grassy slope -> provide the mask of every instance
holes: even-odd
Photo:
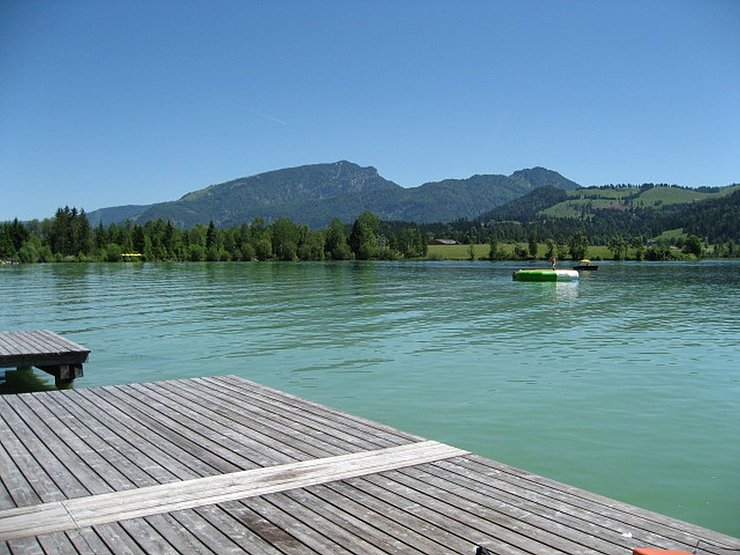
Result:
[[[738,189],[740,186],[726,187],[716,193],[708,193],[684,189],[665,187],[656,187],[646,191],[639,196],[637,200],[645,207],[653,207],[662,205],[681,204],[688,204],[694,202],[722,197],[727,195]]]
[[[596,207],[615,204],[622,204],[625,197],[634,192],[634,190],[624,189],[602,189],[588,188],[572,191],[568,191],[569,200],[557,204],[543,211],[542,214],[551,217],[561,217],[580,218],[584,206],[589,205]]]
[[[462,245],[429,245],[427,259],[432,260],[470,260],[469,245],[460,244]],[[594,260],[612,258],[612,255],[606,246],[589,246],[586,256]],[[502,243],[498,246],[504,253],[504,259],[517,259],[513,255],[514,247],[517,245],[525,249],[529,248],[527,243]],[[475,259],[487,259],[490,252],[490,248],[488,244],[475,244],[473,246]],[[538,258],[544,258],[546,249],[546,245],[542,243],[538,245]]]
[[[613,189],[604,189],[588,188],[568,192],[569,200],[557,204],[543,211],[541,214],[552,217],[561,217],[580,218],[583,207],[590,204],[594,209],[603,206],[623,204],[626,197],[635,193],[637,189],[633,188]],[[632,206],[651,208],[676,204],[684,204],[721,197],[729,194],[738,189],[740,185],[722,188],[719,192],[711,193],[673,187],[657,186],[640,193],[637,197],[632,199]]]

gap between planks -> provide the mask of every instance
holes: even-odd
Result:
[[[0,511],[0,542],[165,513],[297,489],[442,460],[470,453],[436,441],[422,441],[404,445],[243,471],[170,483],[4,510]]]

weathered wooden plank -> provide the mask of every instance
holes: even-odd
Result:
[[[524,518],[517,512],[523,510],[536,516],[528,518],[528,522],[539,522],[542,527],[558,530],[572,538],[580,538],[588,544],[598,541],[602,549],[615,548],[631,549],[638,537],[634,527],[626,525],[620,520],[614,520],[601,513],[600,507],[595,505],[589,510],[552,499],[546,489],[530,490],[526,488],[513,486],[506,481],[498,478],[487,480],[476,473],[466,473],[464,465],[467,461],[450,465],[429,465],[424,469],[429,475],[436,476],[433,481],[450,485],[479,503],[499,509],[515,518]],[[639,539],[648,544],[656,538],[642,534]],[[604,540],[609,543],[601,545],[600,540]]]
[[[284,513],[301,526],[312,529],[336,543],[346,548],[349,552],[367,555],[383,555],[385,552],[360,534],[357,534],[346,525],[350,522],[336,514],[332,515],[324,504],[304,504],[292,497],[282,494],[275,494],[261,498]],[[324,548],[323,543],[320,547]]]
[[[37,505],[7,509],[0,512],[0,541],[6,541],[77,528],[77,523],[60,500]]]
[[[222,407],[213,398],[200,395],[200,399],[205,399],[209,407],[203,407],[195,402],[196,397],[184,392],[173,393],[165,388],[152,389],[146,386],[136,386],[142,388],[142,394],[154,402],[165,403],[171,406],[166,415],[179,421],[197,436],[206,436],[212,441],[219,444],[223,449],[242,457],[242,461],[251,461],[251,467],[266,466],[322,456],[328,453],[314,450],[313,455],[295,449],[289,442],[290,436],[275,437],[275,434],[267,435],[269,429],[260,425],[253,413],[243,416],[236,412],[234,406],[230,407],[231,412],[224,411],[224,416],[220,415],[218,409]],[[279,448],[288,446],[293,456],[284,454]],[[244,422],[249,422],[251,427],[246,426]]]
[[[402,467],[459,455],[462,451],[436,442],[430,441],[368,452],[364,452],[251,470],[108,494],[68,500],[63,503],[79,525],[93,525],[113,517],[130,518],[189,508],[231,500],[264,495],[271,493]]]
[[[58,411],[66,411],[80,421],[91,432],[98,436],[106,446],[105,455],[115,463],[117,458],[126,459],[154,481],[148,484],[137,483],[137,485],[148,485],[198,477],[197,466],[174,446],[158,441],[158,437],[147,430],[118,408],[98,399],[87,390],[60,392],[50,392],[44,401]]]
[[[0,540],[22,537],[146,516],[261,495],[402,467],[459,455],[463,451],[435,442],[428,441],[369,452],[364,452],[251,470],[167,484],[73,499],[23,508],[7,509],[0,513]]]
[[[281,400],[256,394],[250,395],[246,388],[242,388],[239,395],[230,393],[229,390],[211,389],[212,395],[223,403],[230,403],[234,408],[259,418],[260,426],[267,426],[274,429],[279,433],[291,435],[293,439],[306,438],[313,441],[320,440],[320,446],[332,454],[363,449],[375,449],[409,442],[409,440],[397,441],[379,441],[370,430],[353,430],[353,433],[347,433],[348,426],[344,423],[333,421],[326,418],[320,418],[312,412],[301,410],[292,405],[290,399]]]
[[[311,449],[312,442],[339,446],[335,449],[333,447],[329,453],[335,454],[358,449],[356,437],[336,439],[342,432],[337,433],[336,427],[319,426],[313,421],[310,426],[304,426],[302,422],[303,418],[294,414],[289,418],[283,418],[275,410],[285,403],[272,402],[268,406],[273,412],[262,411],[255,403],[240,405],[239,401],[230,396],[217,403],[223,403],[222,407],[230,409],[229,420],[239,419],[238,414],[244,414],[246,419],[253,425],[257,424],[261,434],[267,430],[276,429],[282,421],[282,425],[277,432],[282,434],[281,441],[285,442],[289,440],[294,444],[302,439],[306,439],[301,446],[302,449]],[[166,382],[162,384],[147,384],[141,387],[151,388],[161,385],[176,388],[178,395],[190,396],[191,400],[208,398],[209,406],[213,411],[215,398],[211,395],[205,396],[202,390],[197,390],[191,385],[186,391],[185,382]],[[364,448],[376,444],[365,440]],[[265,414],[257,418],[256,414]],[[326,451],[318,456],[325,455]],[[190,379],[187,383],[194,381]]]
[[[1,441],[0,443],[0,509],[4,509],[14,507],[19,504],[11,493],[11,491],[15,492],[17,497],[21,499],[21,504],[34,504],[39,502],[38,497],[32,494],[30,486],[20,471],[12,461]],[[2,419],[1,413],[0,416],[0,428],[6,427],[6,423]],[[26,503],[22,503],[25,499]]]
[[[210,551],[189,529],[179,524],[171,515],[165,514],[150,515],[144,519],[154,530],[155,528],[165,541],[170,544],[176,553],[202,553]]]
[[[0,461],[0,509],[10,508],[16,506],[16,505],[12,498],[10,493],[5,485],[3,481],[2,474],[2,464]],[[0,459],[7,455],[2,447],[0,447]]]
[[[75,546],[64,533],[59,532],[57,533],[49,534],[38,536],[37,539],[45,553],[50,553],[62,555],[77,555],[78,551]]]
[[[355,504],[351,508],[346,499],[322,486],[316,486],[309,488],[292,490],[282,494],[300,507],[312,508],[345,532],[370,544],[373,548],[381,553],[404,553],[404,555],[424,555],[431,551],[419,549],[419,543],[410,542],[406,544],[386,531],[384,526],[376,526],[377,520],[373,519],[374,514],[365,507]],[[308,513],[309,521],[314,524],[312,514]],[[442,545],[437,545],[435,551],[443,549]],[[349,544],[355,543],[349,540]]]
[[[210,522],[191,509],[183,511],[178,511],[154,517],[147,517],[147,521],[156,526],[155,517],[164,519],[158,527],[162,529],[165,525],[178,530],[187,530],[202,546],[201,551],[218,553],[222,555],[239,554],[244,552],[233,538],[223,533]]]
[[[273,420],[270,414],[258,407],[252,406],[243,406],[232,400],[223,399],[200,387],[182,387],[181,382],[166,382],[162,384],[166,398],[183,400],[198,413],[209,416],[224,434],[239,441],[248,442],[266,456],[273,459],[273,464],[314,458],[337,454],[336,450],[325,449],[320,438],[306,436],[300,429],[294,428],[290,430],[279,421]]]
[[[3,509],[17,506],[37,504],[42,502],[40,498],[35,492],[33,487],[13,458],[9,452],[17,452],[15,442],[15,438],[6,433],[2,430],[8,431],[7,425],[0,421],[0,477],[3,482],[4,488],[8,493],[8,498],[3,501]],[[20,454],[16,453],[16,459]]]
[[[240,390],[218,387],[206,380],[202,381],[197,379],[188,381],[191,383],[177,382],[166,382],[180,395],[186,390],[192,394],[204,396],[227,413],[242,414],[246,421],[253,416],[259,418],[259,425],[255,427],[260,430],[264,425],[270,430],[281,432],[290,429],[291,423],[298,432],[293,434],[297,437],[305,435],[313,440],[317,437],[315,429],[305,425],[299,420],[295,419],[290,416],[285,417],[281,410],[286,404],[274,399],[249,397],[246,387]],[[324,427],[323,434],[332,434],[333,430]],[[339,445],[340,450],[344,449],[347,442]],[[323,449],[332,448],[328,443]],[[322,438],[322,445],[328,440]]]
[[[48,346],[44,340],[38,337],[37,330],[19,331],[4,333],[9,339],[14,348],[14,354],[23,354],[27,352],[49,352],[54,353],[55,349]]]
[[[94,529],[90,528],[84,528],[86,529],[65,531],[64,533],[78,553],[93,553],[96,555],[112,554],[113,552],[102,540],[96,533]],[[120,554],[120,551],[116,551],[116,555]]]
[[[448,502],[447,498],[433,491],[427,492],[419,491],[395,480],[387,474],[381,475],[369,475],[360,479],[348,480],[348,484],[368,495],[375,497],[382,503],[396,507],[418,519],[419,523],[415,529],[443,545],[457,545],[457,553],[468,553],[474,550],[475,545],[489,543],[493,539],[497,540],[495,553],[568,553],[521,534],[513,533],[508,521],[501,519],[487,520],[468,510],[459,510],[455,504]]]
[[[83,528],[77,531],[67,531],[66,534],[72,534],[76,532],[83,533],[87,533],[91,532],[98,536],[107,548],[116,555],[143,555],[145,552],[141,547],[119,523],[110,523],[96,526],[92,528]]]
[[[339,555],[352,555],[349,550],[329,537],[322,534],[321,530],[317,530],[297,519],[291,514],[284,511],[261,497],[256,497],[242,502],[264,519],[272,523],[306,547],[311,553]]]
[[[8,332],[0,332],[0,356],[9,355],[16,353],[16,349],[14,344],[8,336]]]
[[[247,525],[247,520],[242,517],[238,517],[226,510],[227,506],[236,506],[239,513],[240,509],[246,510],[239,502],[228,502],[217,505],[212,505],[195,508],[191,510],[179,511],[172,513],[180,521],[180,516],[191,512],[207,522],[225,536],[243,551],[256,555],[280,555],[280,551],[274,546],[267,542]]]
[[[405,443],[411,441],[420,441],[424,439],[419,436],[393,428],[389,426],[354,415],[317,403],[235,376],[224,376],[216,378],[200,378],[203,380],[221,384],[230,384],[236,394],[241,390],[248,394],[253,391],[259,397],[276,401],[278,405],[296,408],[296,414],[310,415],[318,421],[327,424],[327,428],[331,429],[338,427],[352,433],[361,439],[365,436],[370,436],[375,441],[380,440],[389,442],[379,446]]]
[[[8,541],[6,544],[8,548],[13,555],[46,555],[38,541],[38,539],[34,537],[29,537]]]
[[[466,512],[485,521],[495,522],[501,526],[495,536],[514,543],[515,536],[523,535],[538,542],[549,549],[557,550],[567,553],[577,553],[586,551],[594,553],[610,553],[615,547],[614,543],[605,541],[599,537],[584,533],[565,525],[557,518],[547,519],[538,513],[539,507],[535,505],[509,504],[494,496],[482,494],[480,490],[474,490],[471,483],[462,485],[439,478],[426,472],[430,465],[424,465],[407,472],[388,473],[386,476],[413,490],[422,492],[444,500],[447,507],[439,511],[445,514],[462,515]],[[469,517],[465,515],[464,520],[469,521]]]
[[[349,513],[358,515],[373,529],[388,535],[412,549],[417,549],[425,553],[470,553],[474,552],[475,538],[468,535],[458,535],[459,530],[450,531],[437,525],[432,518],[422,510],[422,506],[397,493],[381,488],[361,479],[353,479],[340,482],[335,482],[310,488],[311,493],[342,508]],[[510,549],[496,552],[502,555],[521,555],[525,551]],[[480,535],[479,539],[487,539],[487,536]]]
[[[274,555],[279,554],[302,555],[316,555],[315,551],[309,548],[286,530],[279,525],[248,506],[243,502],[227,502],[219,505],[226,513],[252,534],[251,541],[246,544],[250,553],[257,555]],[[203,511],[207,507],[201,507],[197,511]]]
[[[463,496],[484,509],[490,507],[505,513],[518,522],[524,522],[528,525],[534,524],[546,530],[555,532],[579,543],[596,553],[618,553],[631,550],[635,545],[693,550],[703,535],[679,534],[669,529],[660,527],[651,521],[635,517],[628,524],[617,512],[606,515],[602,511],[609,512],[608,508],[595,503],[589,507],[558,502],[553,503],[548,490],[542,487],[529,493],[526,487],[510,487],[504,483],[504,490],[498,489],[502,486],[500,478],[491,478],[489,483],[481,473],[462,473],[463,480],[452,471],[456,465],[466,466],[473,457],[465,457],[398,471],[399,475],[414,475],[423,471],[424,488],[439,487],[446,499],[453,493]],[[723,545],[740,546],[740,542],[722,535]],[[434,483],[429,483],[427,475],[435,475]],[[721,550],[708,549],[707,552],[723,553]],[[571,497],[576,498],[579,490],[573,490]],[[519,510],[526,510],[526,514],[519,514]],[[663,517],[667,522],[673,519]],[[528,530],[527,535],[534,535]]]
[[[189,478],[215,474],[215,470],[212,466],[194,456],[180,445],[173,442],[172,437],[176,440],[178,436],[170,434],[163,435],[158,432],[164,427],[160,424],[154,428],[147,426],[151,419],[143,418],[135,408],[117,403],[116,399],[106,395],[101,395],[102,388],[97,388],[75,392],[85,401],[84,407],[88,410],[93,411],[111,430],[115,430],[123,438],[128,438],[135,448],[145,453],[167,470],[182,478]]]
[[[29,331],[27,334],[35,339],[38,343],[51,352],[64,353],[71,352],[80,353],[89,352],[89,349],[67,338],[49,330],[42,329]]]
[[[58,352],[73,351],[77,352],[90,351],[87,348],[61,335],[46,329],[42,329],[40,330],[35,330],[35,333],[39,339],[49,346],[53,346]]]
[[[311,401],[235,376],[214,377],[200,378],[198,379],[224,390],[227,394],[242,397],[247,404],[254,402],[270,403],[274,407],[284,410],[288,418],[298,417],[302,416],[309,419],[321,428],[332,430],[337,429],[353,437],[355,441],[381,442],[376,447],[382,447],[423,440],[424,438],[392,428],[386,425],[342,412],[330,407]]]
[[[37,414],[71,450],[87,464],[114,491],[158,483],[146,475],[139,466],[133,463],[103,440],[95,432],[90,419],[80,420],[67,410],[73,403],[58,404],[51,400],[60,396],[43,396],[44,394],[19,396],[29,409]]]
[[[214,474],[237,471],[254,466],[252,462],[229,452],[205,435],[195,436],[187,426],[171,417],[171,413],[165,406],[150,406],[138,399],[123,386],[98,388],[96,394],[111,404],[127,410],[130,417],[144,427],[150,433],[155,433],[180,451],[189,454],[189,459],[199,466],[206,465],[209,469],[204,469],[204,474]]]
[[[18,420],[12,408],[8,405],[5,397],[0,396],[0,413],[6,425],[0,427],[0,442],[12,462],[11,474],[2,478],[9,480],[10,492],[16,504],[23,504],[29,501],[37,499],[41,502],[47,502],[65,498],[64,492],[59,488],[50,475],[38,462],[30,450],[35,450],[36,447],[44,448],[33,435],[28,433]],[[23,481],[28,483],[30,489],[23,487]],[[21,489],[17,490],[12,489],[14,483]],[[23,435],[23,441],[20,440],[18,434]]]
[[[192,409],[192,405],[180,397],[171,398],[134,383],[121,394],[129,395],[129,399],[132,404],[144,404],[145,410],[150,409],[149,416],[160,419],[169,423],[176,422],[181,425],[177,430],[182,436],[203,447],[207,447],[207,457],[213,457],[217,466],[228,464],[240,469],[253,468],[260,465],[253,461],[254,453],[248,446],[244,446],[236,434],[225,425],[214,422],[214,418],[203,418],[202,414]],[[178,399],[173,404],[172,399]],[[224,468],[220,470],[232,471]]]
[[[173,547],[162,535],[159,530],[153,527],[143,519],[134,519],[120,522],[119,525],[141,548],[143,552],[148,554],[171,553],[177,552]],[[182,553],[188,553],[187,551]]]
[[[247,405],[243,404],[237,400],[208,395],[208,399],[212,407],[224,412],[226,421],[231,420],[240,428],[232,428],[231,433],[235,433],[239,429],[250,436],[273,445],[288,452],[292,460],[302,460],[345,453],[351,450],[346,442],[334,439],[330,429],[325,428],[323,434],[313,429],[305,427],[295,420],[288,420],[256,403]],[[177,393],[187,397],[189,394],[178,388]]]
[[[53,465],[61,474],[64,469],[78,481],[88,494],[96,494],[114,491],[114,487],[107,483],[99,471],[95,470],[94,465],[101,459],[94,451],[76,442],[71,447],[64,439],[70,439],[65,427],[51,414],[42,410],[43,416],[38,414],[23,400],[31,395],[18,395],[8,397],[8,403],[31,432],[36,436],[46,449],[45,453],[49,458],[41,458],[40,463],[45,466]],[[116,472],[109,472],[107,477],[112,480],[116,478]],[[54,425],[53,432],[49,425]]]
[[[695,545],[697,539],[702,538],[714,543],[740,547],[740,541],[723,534],[681,521],[559,482],[477,456],[471,456],[465,459],[465,465],[477,476],[485,476],[492,471],[503,480],[509,481],[518,492],[543,492],[545,498],[568,504],[584,519],[597,524],[607,519],[611,522],[621,523],[625,533],[631,533],[635,530],[642,530],[647,538],[655,538],[659,545],[667,540],[688,546]]]
[[[29,415],[22,410],[18,412],[14,406],[17,402],[18,396],[8,396],[4,416],[9,426],[14,432],[33,453],[33,456],[43,468],[62,493],[67,497],[87,495],[91,493],[75,474],[71,472],[62,459],[67,459],[67,454],[62,450],[58,453],[54,452],[47,444],[50,438],[42,433],[46,432],[23,419]]]
[[[0,357],[21,355],[29,351],[29,339],[25,338],[23,332],[14,331],[16,332],[9,331],[7,332],[0,332]],[[38,350],[39,346],[31,339],[31,344],[30,349],[34,351]]]
[[[51,332],[45,335],[44,330],[22,330],[14,332],[19,346],[25,350],[33,350],[40,353],[58,354],[72,349],[66,347],[72,343],[60,337],[56,342]]]

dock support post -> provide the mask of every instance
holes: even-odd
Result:
[[[64,365],[48,366],[38,366],[38,368],[54,376],[56,389],[67,389],[71,387],[75,379],[83,376],[83,368],[82,364],[62,364]]]

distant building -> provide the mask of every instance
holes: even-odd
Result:
[[[455,245],[459,244],[459,242],[455,240],[451,239],[440,238],[436,238],[431,241],[431,244],[442,245]]]

